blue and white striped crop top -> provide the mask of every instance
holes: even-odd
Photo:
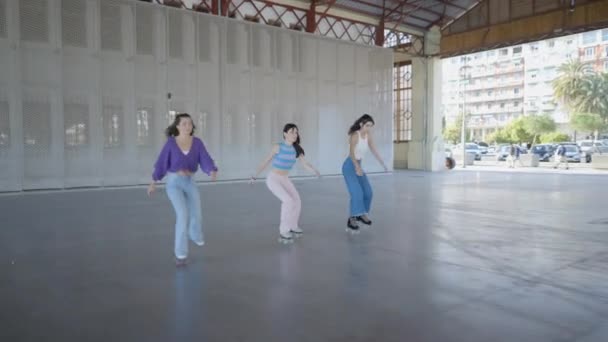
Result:
[[[272,166],[276,169],[290,171],[296,161],[296,151],[293,145],[288,145],[282,142],[279,145],[279,150],[277,154],[273,158]]]

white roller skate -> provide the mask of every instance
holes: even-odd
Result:
[[[294,238],[298,238],[302,236],[303,234],[303,230],[301,228],[297,227],[292,229],[291,228],[290,232]]]
[[[284,244],[289,244],[293,243],[293,235],[289,232],[285,233],[280,233],[280,235],[278,239],[278,242]]]

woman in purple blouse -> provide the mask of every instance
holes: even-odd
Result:
[[[213,160],[209,155],[202,141],[193,135],[195,127],[189,114],[183,113],[176,115],[174,122],[166,129],[167,140],[154,166],[153,181],[149,186],[148,191],[149,197],[155,190],[155,183],[163,179],[167,174],[166,191],[176,213],[175,238],[175,251],[176,265],[181,266],[186,264],[188,253],[188,237],[195,243],[201,247],[204,243],[202,228],[202,221],[200,195],[192,176],[197,171],[199,164],[202,171],[211,176],[212,181],[216,181],[217,169]]]

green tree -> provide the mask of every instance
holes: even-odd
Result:
[[[509,123],[505,128],[507,136],[510,138],[511,142],[516,143],[531,142],[533,139],[533,134],[526,130],[525,124],[525,120],[524,116],[514,120]]]
[[[605,122],[608,117],[608,74],[593,74],[583,78],[584,82],[581,84],[579,97],[575,101],[575,107],[574,109],[576,113],[595,113],[600,115]]]
[[[589,77],[593,75],[593,71],[590,65],[577,60],[572,60],[561,65],[558,69],[559,76],[553,81],[554,97],[563,104],[570,112],[578,111],[580,99],[585,95],[583,88],[586,86],[588,87]]]
[[[446,126],[443,132],[444,139],[445,141],[453,144],[457,144],[461,141],[462,121],[462,114],[459,114],[456,121],[451,124]],[[465,140],[470,136],[470,130],[466,127],[466,133]],[[470,116],[471,115],[467,115],[467,121]]]
[[[608,74],[604,73],[599,74],[593,71],[590,65],[577,61],[571,61],[564,64],[558,69],[560,74],[553,83],[555,97],[565,105],[571,118],[571,124],[575,129],[593,133],[597,137],[598,133],[608,126]]]
[[[534,135],[527,130],[526,125],[526,118],[522,117],[512,121],[506,126],[498,130],[489,136],[489,140],[493,142],[500,143],[517,143],[530,142],[534,139]]]
[[[566,134],[559,132],[550,132],[552,133],[541,134],[540,139],[541,143],[551,143],[566,142],[570,140],[570,137]]]
[[[594,135],[597,140],[599,131],[605,129],[606,125],[605,121],[599,114],[593,113],[574,113],[571,118],[571,125],[576,129],[581,131],[590,132]]]
[[[509,136],[504,128],[501,128],[496,131],[488,136],[487,140],[494,143],[502,144],[506,143],[510,143],[512,142],[510,136]]]
[[[540,135],[552,132],[556,130],[556,124],[554,120],[548,115],[542,115],[540,116],[529,116],[522,119],[524,128],[527,132],[533,136],[532,145],[536,144],[536,140]]]

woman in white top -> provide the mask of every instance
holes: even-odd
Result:
[[[369,149],[387,172],[388,170],[376,148],[371,134],[371,130],[374,125],[374,120],[370,115],[364,114],[350,127],[349,132],[350,150],[349,157],[343,162],[342,171],[350,196],[350,216],[347,222],[348,229],[352,232],[356,232],[359,230],[358,221],[368,225],[372,223],[368,216],[370,210],[373,193],[367,177],[363,171],[361,165],[362,159]]]

